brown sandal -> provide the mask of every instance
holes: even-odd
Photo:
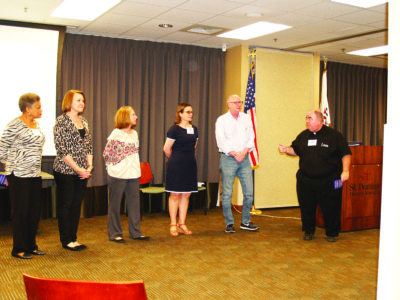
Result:
[[[185,224],[178,224],[177,227],[186,235],[191,235],[192,233],[193,232],[189,230]]]
[[[177,230],[177,225],[175,224],[170,224],[170,235],[175,237],[179,235],[178,231]]]

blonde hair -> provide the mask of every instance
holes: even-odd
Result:
[[[79,90],[69,90],[65,95],[62,104],[62,109],[63,113],[69,112],[71,110],[71,106],[74,94],[80,94],[83,96],[83,100],[84,104],[85,104],[84,109],[86,108],[86,98],[84,92]],[[81,114],[80,112],[79,114]]]
[[[124,107],[120,107],[116,113],[114,118],[115,124],[115,128],[121,129],[129,127],[133,127],[130,116],[130,114],[135,111],[134,110],[131,106],[122,106]]]

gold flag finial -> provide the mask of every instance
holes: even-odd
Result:
[[[256,55],[256,50],[254,49],[253,51],[252,49],[248,55],[249,57],[250,55],[252,59],[254,59]]]

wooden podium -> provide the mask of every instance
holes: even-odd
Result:
[[[352,154],[350,172],[350,177],[348,181],[344,183],[342,201],[341,231],[346,231],[373,228],[378,228],[380,225],[381,199],[382,176],[383,146],[351,146]],[[317,226],[324,226],[322,215],[319,206],[317,210],[316,221]]]

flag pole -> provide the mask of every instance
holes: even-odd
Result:
[[[324,70],[322,76],[321,92],[320,107],[320,111],[322,112],[324,119],[323,118],[324,124],[325,125],[330,126],[331,121],[330,117],[330,113],[328,101],[327,84],[327,59],[328,58],[324,57]]]
[[[250,58],[249,62],[250,68],[250,72],[248,81],[247,85],[246,98],[245,113],[249,112],[253,106],[250,104],[253,97],[254,107],[253,112],[250,112],[251,117],[254,128],[255,136],[255,150],[253,150],[256,154],[249,155],[252,166],[253,192],[253,202],[252,207],[249,214],[258,215],[262,214],[262,211],[255,209],[254,202],[255,180],[254,176],[255,174],[255,169],[259,167],[258,156],[258,151],[256,135],[256,131],[255,108],[255,71],[253,75],[253,70],[255,69],[256,51],[255,49],[250,51],[248,55]],[[253,95],[250,90],[251,86],[250,81],[252,81],[252,86],[254,90]]]

